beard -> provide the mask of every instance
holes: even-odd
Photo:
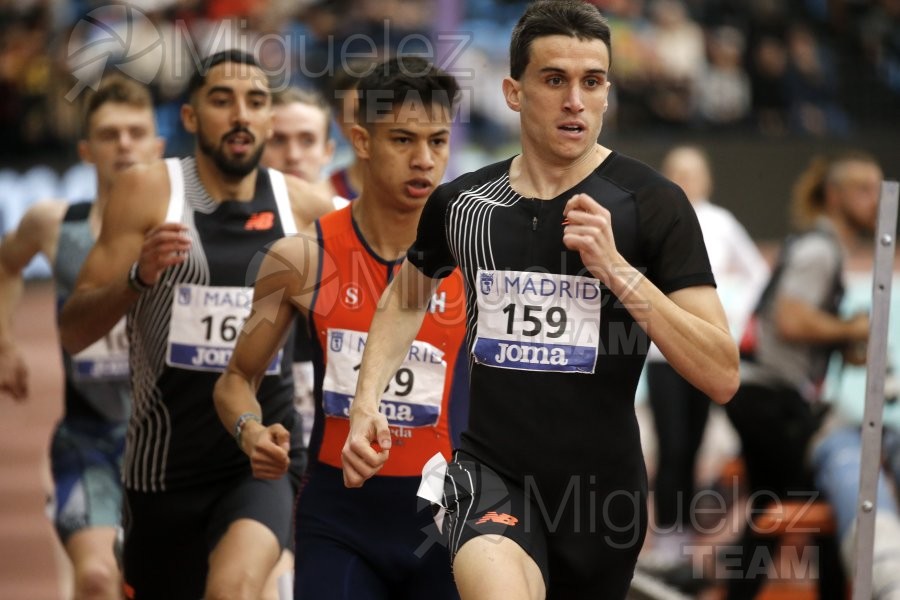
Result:
[[[258,166],[265,147],[265,142],[244,158],[229,157],[225,151],[225,140],[229,136],[238,132],[253,136],[246,128],[238,127],[231,130],[223,136],[218,145],[216,145],[204,135],[202,128],[198,123],[197,135],[198,145],[202,153],[212,158],[215,165],[226,176],[237,178],[245,177],[255,170]]]

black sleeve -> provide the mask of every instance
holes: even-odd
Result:
[[[638,195],[639,217],[639,226],[646,255],[648,269],[646,275],[665,294],[688,287],[715,284],[701,229],[695,211],[683,192],[677,185],[666,182],[644,188]]]
[[[446,185],[441,185],[433,192],[427,201],[419,221],[416,240],[407,253],[407,259],[425,275],[431,278],[443,278],[449,275],[457,265],[455,260],[450,250],[446,234],[446,214],[451,195]]]

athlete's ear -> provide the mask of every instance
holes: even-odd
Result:
[[[370,158],[370,148],[369,148],[371,140],[370,132],[365,128],[359,125],[353,125],[350,130],[350,140],[355,152],[356,156],[360,159],[366,160]]]
[[[514,111],[520,112],[521,108],[520,96],[521,86],[520,82],[508,76],[502,80],[502,91],[508,107]]]
[[[191,103],[186,103],[181,106],[181,117],[183,125],[186,131],[191,134],[197,134],[197,128],[196,121],[197,123],[196,111]]]

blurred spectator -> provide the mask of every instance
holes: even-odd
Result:
[[[693,22],[681,0],[655,0],[650,6],[651,24],[648,39],[652,40],[652,63],[644,66],[651,68],[653,75],[649,101],[652,112],[663,121],[673,123],[685,123],[690,120],[697,86],[705,65],[705,47],[703,31],[697,23]]]
[[[721,26],[710,33],[708,46],[709,64],[700,77],[697,85],[696,100],[697,116],[702,124],[720,126],[736,125],[743,123],[750,113],[751,105],[751,89],[749,77],[744,69],[744,36],[735,27]]]
[[[12,155],[51,148],[63,142],[57,138],[54,131],[49,94],[52,77],[50,58],[46,51],[50,43],[49,13],[44,4],[32,3],[17,7],[12,5],[5,7],[6,13],[0,16],[0,127],[4,133],[5,143],[0,145],[0,153]]]
[[[803,25],[794,25],[788,33],[788,51],[789,61],[787,80],[790,102],[790,123],[793,130],[822,137],[827,134],[837,134],[842,135],[848,133],[849,127],[847,116],[837,102],[837,76],[833,62],[825,48],[820,45],[812,30]]]
[[[152,87],[161,132],[171,153],[189,153],[190,138],[181,128],[179,116],[185,82],[193,71],[197,58],[225,46],[250,47],[274,76],[277,83],[325,89],[328,81],[353,55],[375,58],[391,51],[434,53],[441,33],[459,34],[464,52],[453,57],[454,64],[478,73],[467,89],[472,94],[464,139],[469,141],[460,159],[485,161],[515,142],[503,101],[494,83],[508,70],[505,39],[526,0],[478,3],[461,0],[246,0],[153,0],[120,2],[93,0],[0,0],[0,127],[4,137],[0,154],[22,170],[38,159],[59,170],[75,162],[73,147],[82,102],[64,99],[85,75],[89,56],[108,55],[93,66],[115,67]],[[764,135],[834,136],[847,134],[851,122],[879,127],[900,122],[892,103],[900,89],[900,0],[796,0],[589,0],[607,15],[617,47],[612,66],[613,85],[606,120],[609,133],[620,131],[638,137],[661,124],[679,133],[698,128],[714,131],[748,123]],[[94,54],[79,52],[80,41],[102,42],[103,29],[85,27],[83,17],[89,13],[104,24],[109,41],[92,45]],[[738,35],[717,35],[723,25],[743,37],[742,63],[734,64]],[[808,20],[817,24],[816,36],[808,29],[787,36],[791,24]],[[752,113],[746,108],[746,77],[752,82]],[[463,15],[463,23],[439,19],[448,12]],[[129,40],[127,49],[115,49],[115,37]],[[347,145],[338,145],[338,163],[346,159]],[[839,83],[855,93],[840,98]]]
[[[830,160],[815,159],[796,181],[792,207],[801,232],[786,242],[741,343],[741,388],[725,409],[740,438],[749,487],[752,512],[789,498],[800,501],[818,497],[806,459],[810,440],[822,422],[821,390],[829,360],[836,349],[851,348],[868,339],[869,322],[866,314],[843,317],[837,313],[844,287],[844,256],[859,246],[862,237],[874,229],[882,172],[873,158],[856,152]],[[753,567],[759,560],[772,559],[778,538],[761,534],[750,522],[741,538],[740,576],[729,580],[728,600],[753,598],[768,575]],[[837,550],[825,539],[820,540],[820,561],[837,555]],[[820,579],[820,592],[830,586]]]
[[[653,79],[653,49],[650,37],[651,29],[650,22],[643,16],[643,0],[607,0],[603,2],[593,2],[600,6],[608,20],[612,37],[616,42],[616,50],[611,67],[614,71],[610,106],[616,108],[614,112],[607,114],[604,126],[608,128],[615,122],[617,128],[627,129],[633,126],[638,127],[646,125],[650,118],[647,102],[647,91]]]
[[[789,103],[787,85],[787,55],[785,46],[779,38],[766,36],[760,39],[753,51],[750,74],[751,80],[753,112],[757,128],[763,135],[778,136],[787,132],[787,126]]]
[[[844,364],[840,357],[835,357],[829,369],[824,396],[832,404],[832,410],[820,436],[813,442],[812,461],[817,485],[829,500],[836,522],[845,573],[851,577],[855,567],[855,545],[862,449],[861,425],[863,421],[866,397],[867,371],[865,365]],[[872,568],[872,599],[877,600],[900,600],[900,521],[896,494],[900,484],[900,409],[897,373],[900,373],[900,320],[894,318],[889,321],[887,366],[883,394],[883,446],[887,475],[893,479],[893,486],[882,472],[877,485],[877,506]],[[857,271],[848,277],[848,289],[840,312],[848,316],[871,310],[872,288],[871,273]],[[895,282],[892,289],[890,312],[896,315],[900,307],[900,283]],[[864,266],[867,271],[872,269],[870,255]]]
[[[900,94],[900,0],[878,0],[860,22],[860,37],[866,55],[874,66],[879,77],[883,83],[895,93]]]
[[[691,593],[702,582],[696,578],[685,546],[696,543],[693,513],[695,506],[696,457],[704,434],[711,403],[710,399],[681,377],[666,361],[656,346],[652,345],[647,358],[646,371],[649,395],[657,442],[656,475],[654,488],[655,538],[652,551],[639,561],[642,568]],[[751,308],[743,299],[756,297],[768,277],[768,266],[744,228],[729,211],[710,202],[713,183],[708,156],[700,147],[680,146],[671,150],[663,160],[661,172],[681,187],[695,209],[702,231],[712,270],[719,288],[739,282],[743,293],[723,302],[732,332],[739,332]]]

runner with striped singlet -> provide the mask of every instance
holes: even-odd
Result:
[[[242,444],[259,474],[282,472],[285,457],[268,452],[257,440],[280,435],[279,425],[262,426],[247,415],[258,415],[256,383],[297,313],[307,317],[314,339],[316,420],[311,439],[309,472],[298,500],[296,522],[296,597],[342,600],[415,598],[456,599],[446,548],[440,543],[427,502],[417,506],[416,493],[424,463],[438,452],[449,459],[457,410],[466,398],[465,360],[458,360],[465,334],[463,286],[459,271],[451,272],[429,296],[430,309],[405,359],[382,390],[383,405],[396,458],[363,490],[345,490],[341,469],[341,449],[348,432],[347,415],[352,405],[356,371],[366,342],[366,331],[383,290],[389,286],[414,238],[419,215],[429,194],[440,182],[448,161],[451,115],[458,89],[455,79],[419,58],[399,56],[378,67],[360,81],[361,99],[357,124],[350,133],[364,176],[364,193],[348,207],[320,218],[307,234],[281,240],[268,251],[256,283],[253,326],[245,327],[229,367],[217,385],[215,399],[222,423],[229,429],[243,422]]]
[[[63,346],[76,352],[101,335],[127,312],[134,407],[129,425],[123,474],[126,491],[124,514],[124,576],[128,598],[158,598],[196,600],[199,596],[259,598],[269,575],[290,538],[293,491],[288,478],[257,480],[232,436],[218,425],[211,392],[231,353],[243,319],[249,314],[252,296],[253,259],[259,249],[332,209],[330,199],[318,196],[309,184],[257,166],[265,142],[272,130],[269,82],[253,56],[232,49],[209,57],[189,82],[189,103],[182,108],[183,125],[198,138],[194,156],[163,161],[123,172],[112,189],[100,237],[85,262],[76,287],[59,318]],[[285,435],[268,443],[298,452],[301,437],[288,435],[294,425],[290,346],[270,364],[260,389],[264,421],[283,423]]]
[[[647,527],[646,476],[634,406],[635,391],[651,338],[680,374],[718,403],[728,402],[738,385],[738,354],[717,295],[696,215],[680,188],[647,166],[597,143],[610,88],[610,30],[596,6],[579,1],[561,0],[532,2],[512,33],[510,75],[502,83],[507,106],[520,113],[522,154],[458,178],[434,191],[423,211],[418,236],[370,328],[342,457],[346,485],[357,488],[389,464],[394,451],[389,426],[379,409],[379,394],[401,362],[426,310],[428,294],[453,267],[461,268],[467,291],[467,341],[471,378],[470,416],[461,447],[448,467],[442,496],[434,496],[446,511],[442,529],[450,546],[457,586],[463,599],[625,598]]]

